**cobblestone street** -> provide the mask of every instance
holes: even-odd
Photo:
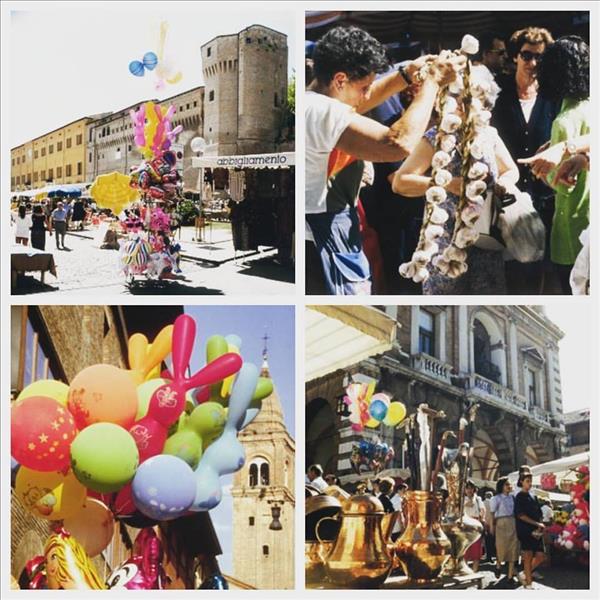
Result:
[[[246,294],[283,295],[293,293],[293,267],[280,265],[275,262],[276,250],[260,248],[261,251],[248,253],[244,256],[234,257],[231,240],[227,231],[218,230],[210,232],[209,243],[200,243],[193,240],[194,228],[183,228],[181,236],[182,255],[180,280],[152,281],[142,276],[137,278],[135,285],[130,286],[120,271],[118,251],[101,249],[102,233],[93,229],[80,232],[69,232],[65,240],[66,250],[56,250],[54,237],[47,237],[46,250],[54,255],[57,271],[57,279],[46,273],[44,285],[40,281],[39,273],[29,273],[18,278],[16,294],[35,294],[36,299],[55,298],[77,291],[78,295],[92,295],[100,293],[108,293],[142,295],[162,294],[173,295],[225,295]]]

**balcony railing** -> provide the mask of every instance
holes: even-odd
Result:
[[[474,392],[485,397],[488,396],[498,401],[516,408],[522,411],[528,411],[526,399],[512,390],[476,374],[470,376],[470,389]]]
[[[452,366],[436,358],[426,354],[421,353],[411,356],[412,366],[414,369],[421,372],[434,377],[446,383],[451,384]]]

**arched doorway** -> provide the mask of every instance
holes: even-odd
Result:
[[[497,481],[499,474],[499,458],[494,443],[488,434],[483,430],[478,430],[474,436],[473,445],[473,455],[471,465],[471,472],[473,477],[480,480],[491,482]]]
[[[315,464],[320,464],[326,473],[337,473],[337,462],[339,447],[339,435],[336,425],[336,414],[325,398],[315,398],[306,405],[306,465]]]
[[[472,326],[472,364],[474,372],[487,379],[502,385],[507,385],[505,345],[503,335],[497,323],[490,315],[483,312],[477,312],[473,319]]]

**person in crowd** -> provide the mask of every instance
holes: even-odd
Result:
[[[308,467],[307,474],[307,478],[310,484],[311,485],[320,492],[323,492],[328,486],[327,482],[323,479],[323,470],[321,466],[322,465],[314,464]]]
[[[399,514],[393,528],[391,537],[394,542],[400,537],[406,526],[406,520],[404,512],[405,496],[408,489],[408,485],[402,482],[396,486],[396,493],[390,498],[395,511]]]
[[[493,497],[493,493],[489,490],[484,493],[485,520],[484,527],[484,532],[485,550],[487,561],[493,562],[495,555],[495,543],[493,531],[493,516],[490,509],[491,507],[491,501]]]
[[[551,502],[549,500],[545,500],[541,502],[542,520],[545,526],[551,525],[553,521],[553,514],[554,514]]]
[[[549,31],[543,28],[529,27],[514,32],[510,39],[509,47],[512,60],[516,66],[515,76],[505,81],[493,111],[491,124],[497,129],[500,137],[504,142],[514,161],[531,156],[550,139],[552,124],[558,113],[560,107],[558,102],[539,93],[537,76],[539,63],[544,52],[554,41]],[[551,285],[550,281],[545,282],[545,272],[550,268],[549,253],[551,224],[554,212],[554,191],[542,181],[533,177],[526,165],[519,163],[519,179],[517,187],[531,196],[535,208],[544,222],[547,236],[547,259],[533,263],[523,263],[513,260],[506,261],[506,272],[509,294],[541,294],[544,290],[544,284]]]
[[[326,474],[324,478],[328,486],[333,486],[333,485],[337,486],[341,486],[341,483],[339,477],[338,477],[334,474]]]
[[[531,467],[528,465],[520,465],[518,473],[518,481],[520,481],[524,476],[528,475],[532,475]],[[518,482],[512,493],[515,497],[521,490],[520,483]],[[529,492],[533,499],[535,495],[533,488],[530,488]]]
[[[31,229],[31,243],[32,247],[45,252],[46,234],[47,230],[50,236],[52,235],[52,226],[51,221],[45,213],[41,204],[37,204],[33,209],[31,218],[32,222]]]
[[[496,493],[490,502],[491,524],[491,532],[495,539],[495,546],[498,572],[503,563],[507,563],[507,577],[512,580],[515,575],[515,565],[519,557],[519,545],[517,534],[514,508],[515,498],[512,494],[512,486],[507,477],[501,477],[496,483]]]
[[[477,488],[475,484],[472,480],[468,480],[465,488],[464,515],[475,519],[483,524],[485,520],[485,508],[482,500],[477,494]],[[465,561],[472,561],[472,568],[474,572],[478,571],[482,554],[483,538],[479,536],[479,539],[470,546],[465,554]]]
[[[390,498],[392,494],[394,487],[394,480],[391,478],[385,477],[379,480],[379,493],[377,497],[382,504],[384,509],[384,513],[393,513],[395,510],[392,502]]]
[[[422,284],[423,294],[506,294],[503,248],[500,244],[490,248],[491,236],[479,237],[482,239],[467,249],[467,260],[468,270],[462,275],[454,279],[430,268],[430,277]],[[437,126],[427,131],[415,149],[394,175],[392,187],[395,192],[408,197],[421,198],[432,183],[429,176],[437,133]],[[489,170],[488,195],[492,186],[502,190],[512,189],[519,178],[519,171],[504,143],[494,128],[489,125],[482,134],[485,138],[482,161],[486,164]],[[438,205],[447,211],[450,217],[443,226],[446,232],[437,240],[441,252],[450,244],[455,222],[454,212],[458,202],[463,179],[461,173],[462,160],[457,151],[451,163],[446,167],[454,177],[446,187],[447,199]],[[478,82],[489,90],[484,103],[488,110],[492,110],[499,92],[499,88],[489,70],[481,64],[471,68],[471,82]],[[463,109],[459,104],[457,115]]]
[[[32,225],[32,219],[31,214],[28,213],[25,204],[21,204],[18,208],[15,225],[15,239],[16,243],[26,246],[29,244],[30,232]]]
[[[401,69],[375,82],[376,75],[388,70],[389,64],[384,47],[368,33],[356,27],[335,27],[325,34],[316,45],[313,54],[314,79],[307,89],[305,100],[306,159],[307,289],[311,292],[312,278],[325,279],[321,284],[329,294],[370,294],[370,267],[362,249],[356,205],[363,174],[363,161],[390,162],[404,159],[414,148],[428,124],[439,85],[452,82],[466,59],[445,53],[437,57],[423,56]],[[418,80],[420,87],[411,105],[398,121],[387,127],[362,115]],[[320,262],[322,276],[312,273]]]
[[[525,589],[533,589],[532,578],[534,570],[544,563],[546,559],[543,543],[543,534],[545,527],[542,521],[542,511],[537,501],[531,494],[532,478],[531,474],[524,474],[519,478],[518,485],[522,490],[514,498],[514,512],[516,519],[516,527],[517,535],[521,548],[524,572],[518,575]]]
[[[72,220],[74,224],[77,224],[77,228],[83,231],[84,221],[86,214],[84,204],[82,198],[77,198],[74,203],[72,213]]]
[[[66,250],[64,241],[67,230],[68,217],[68,213],[64,206],[63,202],[59,201],[56,208],[51,215],[52,226],[56,233],[56,248]]]
[[[491,72],[499,86],[503,89],[506,76],[506,66],[507,50],[505,42],[503,38],[495,32],[486,32],[478,36],[479,44],[479,51],[477,55],[474,59],[474,64],[482,64]]]
[[[591,132],[591,108],[589,97],[589,47],[579,36],[567,36],[559,39],[545,51],[538,69],[539,92],[548,98],[561,102],[560,111],[552,124],[550,146],[562,144],[563,153],[562,160],[568,159],[578,153],[577,140]],[[589,224],[589,197],[590,193],[588,171],[584,170],[578,174],[576,183],[572,187],[558,182],[554,187],[556,192],[554,217],[552,223],[550,242],[550,257],[558,272],[562,294],[571,294],[569,279],[576,258],[582,247],[579,237]],[[546,183],[552,183],[554,173],[550,173],[545,179]]]

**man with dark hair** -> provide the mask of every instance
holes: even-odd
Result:
[[[482,64],[487,67],[494,76],[498,84],[502,87],[502,82],[499,78],[505,75],[505,71],[507,52],[506,46],[504,40],[496,33],[490,31],[478,36],[479,42],[479,51],[474,61],[477,64]]]
[[[427,127],[439,86],[453,81],[466,59],[462,56],[453,56],[445,52],[437,56],[423,56],[376,82],[375,75],[385,72],[389,66],[385,48],[367,32],[355,27],[335,27],[319,40],[313,52],[314,80],[308,88],[305,101],[306,159],[306,204],[307,236],[315,245],[307,244],[307,281],[320,261],[327,294],[370,294],[370,272],[368,262],[362,250],[357,215],[355,206],[362,179],[364,160],[376,162],[391,162],[404,159],[418,143]],[[385,126],[362,115],[417,81],[421,86],[409,108],[392,126]]]
[[[553,41],[551,34],[544,28],[529,27],[513,32],[509,42],[510,57],[516,66],[515,77],[506,81],[496,103],[492,115],[492,125],[497,128],[499,136],[505,143],[514,161],[530,156],[550,139],[552,124],[560,108],[559,103],[538,92],[538,67],[542,54]],[[519,179],[517,187],[531,196],[534,206],[542,218],[547,231],[546,250],[546,259],[535,263],[523,264],[513,260],[506,262],[506,277],[509,294],[540,294],[547,290],[551,282],[545,280],[550,274],[549,250],[550,246],[550,233],[554,211],[554,194],[551,188],[533,177],[525,165],[517,163],[519,167]]]
[[[307,478],[309,481],[310,485],[322,493],[328,486],[327,482],[323,478],[323,470],[321,466],[317,464],[314,464],[308,467],[307,474]]]

